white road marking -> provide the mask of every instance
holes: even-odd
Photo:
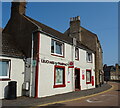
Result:
[[[94,98],[92,99],[88,99],[86,100],[88,103],[92,103],[103,102],[98,100],[99,99]]]

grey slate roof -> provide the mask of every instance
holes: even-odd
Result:
[[[52,28],[37,21],[27,16],[24,16],[28,19],[29,19],[40,27],[42,30],[43,31],[57,37],[58,38],[65,41],[72,43],[72,38],[71,38],[64,34]]]
[[[11,35],[0,32],[0,44],[1,42],[0,47],[0,55],[10,56],[15,57],[20,57],[20,58],[24,56],[24,55],[21,50],[17,47],[17,45],[14,40],[15,39],[11,38]]]
[[[73,38],[69,37],[69,36],[54,29],[50,27],[48,27],[48,26],[41,23],[27,16],[24,16],[25,18],[30,20],[39,26],[42,30],[43,31],[49,34],[54,36],[59,39],[68,43],[73,44]],[[94,51],[89,48],[78,41],[77,42],[77,46],[81,48],[91,50],[93,53]]]

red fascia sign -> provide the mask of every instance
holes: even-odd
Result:
[[[75,62],[71,61],[70,60],[68,68],[74,68],[74,63]]]

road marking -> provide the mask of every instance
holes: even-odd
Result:
[[[107,96],[111,97],[115,96],[114,97],[118,95],[116,95],[107,94],[105,95],[100,95],[104,97],[104,96],[108,97]]]
[[[92,103],[103,102],[96,99],[92,101],[92,100],[89,99],[85,100],[89,103]]]
[[[38,105],[35,107],[30,107],[32,108],[36,108],[41,106],[45,106],[55,104],[69,102],[79,100],[91,97],[101,94],[108,92],[114,89],[114,88],[113,84],[112,87],[109,89],[105,91],[98,93],[86,96],[82,96],[82,97],[68,100],[60,101],[53,102],[44,104]]]

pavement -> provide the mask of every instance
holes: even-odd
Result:
[[[46,104],[55,102],[68,100],[73,99],[74,99],[87,96],[99,93],[107,90],[111,88],[112,86],[108,83],[104,83],[106,84],[101,85],[101,87],[99,87],[92,89],[84,90],[80,91],[76,91],[62,94],[51,96],[46,97],[42,98],[33,98],[27,97],[21,96],[23,97],[18,97],[17,99],[13,100],[9,100],[3,99],[2,102],[2,107],[4,107],[11,106],[15,108],[15,107],[17,108],[18,106],[27,107],[36,106],[40,105],[38,106],[42,105],[40,106],[44,105],[43,106]]]

